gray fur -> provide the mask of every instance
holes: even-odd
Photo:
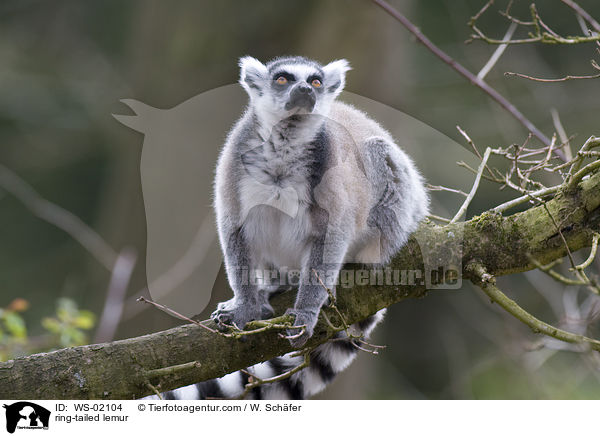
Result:
[[[230,133],[218,163],[215,188],[215,204],[219,234],[230,284],[235,298],[219,305],[212,317],[222,327],[233,324],[240,328],[269,309],[258,296],[259,286],[240,283],[237,269],[260,270],[272,265],[282,274],[290,270],[300,270],[300,280],[296,304],[287,312],[294,315],[296,326],[305,325],[305,334],[290,341],[298,348],[311,336],[322,305],[327,299],[327,291],[314,277],[315,270],[332,290],[340,268],[347,261],[383,264],[406,243],[407,238],[427,212],[428,201],[421,177],[410,160],[394,143],[388,132],[361,112],[335,100],[343,86],[348,65],[343,59],[324,66],[301,57],[278,58],[265,65],[247,56],[240,61],[241,70],[240,81],[250,96],[248,109]],[[316,77],[322,85],[314,88],[311,83]],[[286,77],[287,83],[277,83],[278,76]]]
[[[279,287],[269,277],[251,284],[247,279],[256,270],[274,269],[280,277],[291,271],[300,271],[296,304],[286,312],[295,316],[295,326],[305,326],[304,335],[290,340],[293,346],[300,348],[312,334],[322,306],[328,298],[328,293],[314,275],[314,270],[333,293],[340,269],[345,262],[384,265],[404,244],[428,211],[428,200],[422,179],[411,160],[393,141],[389,133],[359,110],[335,100],[344,87],[348,61],[338,60],[324,66],[302,57],[278,58],[265,65],[251,57],[240,59],[240,82],[250,97],[248,108],[229,134],[218,162],[215,183],[215,206],[219,236],[229,282],[234,294],[233,299],[219,304],[211,318],[223,329],[232,324],[242,329],[249,320],[273,316],[268,296]],[[254,389],[251,398],[304,398],[318,392],[352,361],[358,351],[353,341],[341,331],[335,340],[319,346],[311,354],[311,365],[286,380]],[[248,377],[239,371],[224,377],[173,391],[169,395],[174,398],[234,397],[242,392]],[[300,363],[299,358],[287,355],[250,367],[248,371],[264,379],[287,371]],[[366,337],[382,318],[385,311],[381,311],[351,328]],[[278,75],[285,75],[288,83],[275,83]],[[311,84],[315,77],[322,82],[318,88]],[[289,336],[295,335],[299,329],[290,329]]]

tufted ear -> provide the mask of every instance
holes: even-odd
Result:
[[[240,72],[240,77],[239,82],[246,91],[251,97],[256,94],[261,95],[262,93],[262,89],[265,85],[265,80],[268,76],[268,71],[265,65],[253,57],[246,56],[239,59]]]
[[[336,96],[342,91],[345,85],[345,76],[347,71],[351,69],[348,61],[344,59],[340,59],[332,62],[323,67],[323,71],[325,75],[325,85],[328,93],[332,93]]]

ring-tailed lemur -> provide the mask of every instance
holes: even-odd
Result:
[[[250,56],[240,59],[240,82],[250,98],[247,110],[231,131],[218,161],[215,186],[215,205],[219,237],[225,260],[226,272],[235,297],[220,304],[211,317],[220,326],[234,325],[241,329],[250,320],[269,318],[273,314],[268,295],[278,287],[271,279],[280,280],[293,271],[297,272],[298,291],[295,305],[286,312],[294,317],[294,326],[304,328],[288,330],[289,340],[296,348],[302,346],[312,334],[322,306],[328,298],[327,287],[334,291],[340,269],[345,262],[384,264],[402,247],[428,211],[428,199],[422,178],[409,157],[395,144],[389,133],[359,110],[335,100],[344,87],[346,71],[350,69],[347,60],[337,60],[324,66],[303,57],[286,57],[274,59],[265,65]],[[355,358],[357,349],[342,331],[337,340],[323,344],[312,352],[310,365],[284,381],[255,388],[250,398],[304,398],[318,392]],[[240,371],[217,379],[168,392],[165,398],[180,399],[215,397],[234,397],[242,392],[249,377]],[[263,379],[286,371],[298,365],[302,358],[286,355],[247,369]],[[380,312],[353,326],[367,336],[384,315]]]

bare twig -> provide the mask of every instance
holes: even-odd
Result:
[[[474,197],[478,189],[481,178],[482,173],[486,165],[492,150],[488,147],[485,152],[482,160],[478,169],[476,177],[471,190],[467,197],[460,208],[452,219],[450,223],[454,223],[463,217],[470,203]]]
[[[136,261],[137,255],[133,249],[127,248],[121,251],[113,267],[103,310],[94,338],[94,343],[108,342],[114,338],[123,310],[125,296]]]
[[[451,220],[447,218],[446,218],[436,215],[431,214],[427,216],[430,217],[428,218],[439,221],[443,223],[450,223]]]
[[[107,270],[111,271],[117,259],[117,253],[92,229],[72,213],[43,198],[26,182],[5,166],[0,164],[0,187],[8,192],[16,198],[35,215],[66,232],[99,261]]]
[[[567,178],[568,180],[573,178],[575,174],[579,172],[583,163],[585,157],[584,153],[596,147],[600,146],[600,137],[591,136],[584,144],[579,151],[574,159],[569,171]],[[576,183],[571,185],[575,186]]]
[[[598,242],[600,238],[600,234],[596,233],[594,233],[593,237],[591,250],[589,255],[586,261],[575,267],[578,270],[582,270],[586,268],[591,265],[591,264],[595,258],[597,251],[598,246]]]
[[[254,389],[260,386],[265,384],[269,384],[281,381],[286,379],[310,365],[310,350],[303,353],[304,359],[302,363],[291,369],[285,372],[273,377],[265,379],[262,379],[251,373],[247,370],[241,370],[245,373],[253,380],[245,385],[244,390],[236,399],[244,399],[248,393],[249,393]]]
[[[480,71],[477,75],[477,79],[484,80],[486,76],[491,70],[498,61],[508,46],[510,44],[505,44],[498,45],[498,47],[488,61]],[[512,21],[503,39],[505,41],[510,41],[514,33],[518,26],[518,24]]]
[[[383,0],[371,0],[399,22],[410,32],[429,50],[458,73],[464,77],[471,83],[481,89],[506,110],[525,127],[528,131],[533,133],[540,141],[546,145],[550,145],[550,139],[545,135],[514,106],[486,83],[480,79],[440,49],[434,44],[409,20],[397,10]],[[565,161],[563,153],[558,150],[555,153]]]
[[[561,122],[559,114],[556,109],[552,108],[551,111],[552,118],[555,129],[558,134],[561,141],[564,145],[564,150],[565,156],[568,161],[572,159],[572,153],[570,144],[569,139],[563,126]]]
[[[587,285],[584,281],[578,279],[574,280],[564,276],[553,269],[552,268],[555,262],[549,265],[541,265],[537,260],[530,256],[528,256],[533,265],[535,265],[538,269],[546,274],[558,282],[568,286]]]
[[[461,190],[446,187],[438,185],[431,185],[427,184],[426,188],[430,191],[444,191],[453,193],[461,195],[466,197],[467,195],[466,193]]]
[[[550,79],[538,78],[519,73],[511,72],[505,72],[504,75],[507,76],[514,76],[538,82],[552,83],[553,82],[562,82],[572,80],[589,79],[593,79],[600,78],[600,74],[585,76],[578,76],[568,75],[564,77],[560,78]]]
[[[467,142],[472,148],[473,150],[480,160],[484,159],[483,158],[475,145],[473,141],[467,133],[461,127],[457,125],[456,127],[460,134],[464,137]],[[492,178],[495,178],[495,176],[490,168],[486,165],[485,167]]]
[[[578,5],[578,4],[571,0],[561,0],[563,3],[573,9],[578,15],[582,17],[593,27],[596,32],[600,32],[600,24],[586,11]]]
[[[490,4],[489,2],[486,6],[470,19],[468,25],[474,31],[467,43],[476,40],[481,40],[489,44],[496,45],[507,45],[540,43],[551,44],[562,44],[569,45],[600,41],[600,35],[580,36],[568,36],[564,37],[555,32],[547,25],[543,21],[537,11],[535,4],[530,4],[531,21],[525,21],[517,19],[511,16],[508,11],[501,13],[514,24],[530,27],[535,31],[529,33],[530,38],[516,39],[511,39],[510,41],[491,38],[484,34],[476,25],[477,21]]]
[[[244,331],[234,324],[230,326],[230,332],[223,332],[213,329],[166,306],[156,302],[147,299],[143,297],[139,297],[137,301],[146,303],[152,305],[170,315],[193,324],[195,324],[213,333],[230,338],[239,338],[243,336],[253,335],[267,331],[277,329],[277,330],[300,329],[299,336],[303,333],[306,327],[305,325],[293,326],[289,315],[284,315],[268,320],[256,320],[248,322],[245,327]]]
[[[358,336],[351,332],[351,328],[346,321],[345,318],[338,308],[336,303],[336,299],[331,289],[326,286],[318,274],[316,270],[313,269],[312,271],[322,287],[327,291],[330,300],[329,307],[334,310],[334,311],[342,323],[342,327],[335,327],[323,312],[323,314],[327,322],[333,330],[341,331],[342,329],[346,334],[346,340],[357,349],[377,355],[378,353],[377,349],[381,348],[385,348],[385,346],[372,345],[364,340],[364,334],[362,331]],[[371,350],[360,347],[357,343],[358,340],[363,344],[373,348]]]
[[[504,203],[495,207],[493,211],[497,213],[501,213],[506,211],[519,205],[527,202],[531,200],[531,196],[538,198],[542,198],[554,194],[560,190],[560,185],[551,187],[532,192],[531,194],[527,194]]]
[[[175,374],[179,372],[185,372],[195,368],[201,368],[201,363],[196,361],[192,361],[187,363],[166,367],[149,370],[144,371],[144,376],[148,378],[148,379],[167,376]]]
[[[161,310],[170,315],[193,324],[195,324],[211,332],[216,334],[221,333],[199,322],[177,312],[163,305],[147,299],[143,297],[139,297],[136,301],[149,304]]]
[[[513,300],[504,294],[496,285],[495,278],[486,272],[485,268],[481,264],[473,263],[467,267],[468,271],[473,275],[472,279],[476,285],[480,287],[492,301],[496,303],[516,318],[531,328],[534,333],[541,333],[559,340],[570,343],[581,344],[596,351],[600,351],[600,341],[581,335],[568,332],[548,324],[538,319],[522,308]]]
[[[213,229],[213,217],[209,213],[202,221],[189,247],[186,251],[170,268],[150,282],[147,287],[140,289],[129,298],[125,305],[126,310],[123,316],[123,320],[128,320],[139,314],[146,306],[136,304],[137,296],[141,294],[150,294],[153,299],[160,299],[169,294],[193,274],[202,263],[208,253],[212,241],[216,236]]]
[[[156,396],[161,400],[164,400],[163,396],[157,388],[149,382],[146,382],[146,386],[152,391],[153,391]]]

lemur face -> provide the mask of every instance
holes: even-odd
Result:
[[[290,116],[297,114],[316,114],[326,116],[332,102],[343,89],[345,82],[345,72],[350,69],[347,60],[337,60],[323,67],[317,62],[301,57],[288,57],[275,59],[265,65],[251,57],[240,58],[240,82],[250,96],[251,104],[261,121],[272,125]]]

